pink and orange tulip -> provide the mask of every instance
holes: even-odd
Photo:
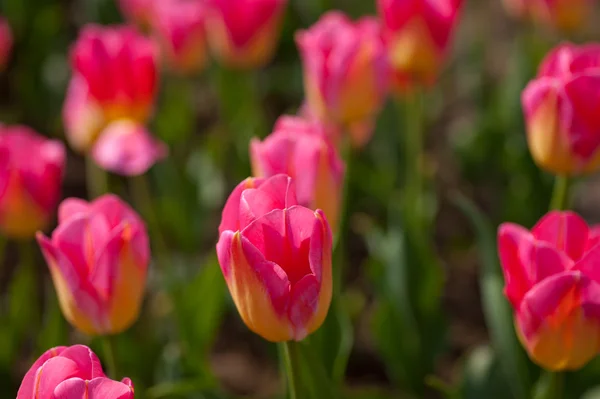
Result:
[[[6,19],[0,16],[0,71],[2,71],[5,67],[8,62],[12,48],[13,44],[13,40],[12,31]]]
[[[326,318],[332,297],[332,276],[331,263],[332,241],[330,228],[322,210],[313,211],[297,204],[294,185],[287,175],[277,175],[267,179],[248,178],[235,188],[224,207],[221,224],[219,228],[220,238],[216,248],[220,265],[231,294],[242,319],[251,330],[269,341],[278,342],[293,340],[299,341],[319,328]]]
[[[597,112],[600,107],[600,69],[600,45],[595,44],[580,46],[564,43],[552,51],[544,60],[535,79],[528,84],[522,95],[522,102],[527,128],[527,138],[531,154],[538,166],[552,173],[560,175],[575,175],[596,171],[600,166],[600,119]]]
[[[435,81],[444,62],[459,16],[462,0],[441,0],[437,1],[421,0],[378,0],[377,4],[383,25],[384,37],[391,66],[393,70],[393,86],[396,91],[405,91],[415,85],[425,86],[430,85]]]
[[[594,0],[504,0],[504,4],[507,11],[514,16],[518,18],[527,18],[539,23],[564,31],[575,31],[582,27],[585,23],[592,10]]]
[[[150,27],[155,16],[155,6],[161,3],[162,0],[118,0],[118,4],[121,12],[128,21],[135,24],[145,30]]]
[[[296,41],[300,51],[304,72],[304,84],[307,103],[313,113],[322,121],[335,123],[346,129],[354,129],[358,125],[370,125],[383,105],[388,87],[389,71],[379,25],[375,18],[366,17],[354,22],[339,11],[326,13],[312,28],[296,33]]]
[[[520,339],[531,358],[542,367],[551,370],[575,370],[580,368],[600,353],[600,270],[597,266],[600,261],[600,231],[590,228],[576,213],[552,211],[548,214],[530,231],[518,225],[507,223],[500,226],[498,236],[498,250],[506,282],[505,293],[515,312],[515,325]]]
[[[25,126],[0,126],[0,233],[12,238],[24,239],[33,237],[36,231],[45,228],[54,213],[60,197],[66,158],[65,148],[59,141],[47,139]]]
[[[295,181],[298,203],[311,209],[322,209],[331,225],[336,229],[340,211],[344,178],[344,166],[335,148],[326,136],[325,128],[321,123],[308,121],[299,117],[283,116],[277,121],[274,131],[263,141],[254,138],[249,145],[254,177],[269,177],[279,174],[287,174]]]
[[[217,59],[228,67],[240,69],[250,69],[260,67],[269,62],[273,56],[278,40],[284,12],[287,0],[208,0],[209,11],[207,21],[207,31],[209,43]]]
[[[137,320],[143,297],[150,254],[147,232],[144,223],[131,208],[114,195],[105,195],[90,203],[74,198],[64,200],[59,207],[59,224],[50,239],[38,232],[37,238],[43,254],[48,264],[64,317],[75,327],[88,335],[108,335],[120,333],[129,327]]]
[[[24,377],[17,394],[17,399],[128,399],[134,399],[134,390],[131,380],[126,378],[120,382],[109,379],[104,373],[99,358],[87,347],[80,344],[68,347],[55,347],[42,354],[31,367]]]

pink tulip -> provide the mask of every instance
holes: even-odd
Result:
[[[117,0],[121,11],[128,21],[136,24],[144,30],[149,28],[155,16],[155,5],[159,4],[164,0]]]
[[[32,366],[24,377],[17,395],[17,399],[134,399],[134,389],[130,379],[126,378],[120,382],[109,379],[103,372],[99,359],[88,347],[81,345],[76,345],[69,347],[55,347],[45,352]]]
[[[367,17],[355,22],[351,21],[342,12],[329,12],[308,30],[300,31],[295,35],[303,63],[305,92],[308,106],[320,120],[341,125],[347,129],[357,125],[371,124],[382,106],[388,89],[388,68],[385,51],[381,38],[379,25],[376,19]]]
[[[207,31],[209,43],[217,58],[226,65],[233,68],[250,69],[262,66],[271,60],[277,43],[287,0],[208,0],[209,10],[207,22],[208,26]]]
[[[443,64],[459,16],[462,0],[378,0],[377,4],[384,26],[384,35],[390,62],[394,71],[393,78],[393,86],[398,91],[403,91],[414,85],[431,85],[435,80]]]
[[[50,270],[64,316],[72,325],[88,335],[107,335],[121,333],[135,322],[139,313],[146,281],[146,274],[150,256],[147,232],[144,223],[131,208],[114,195],[105,195],[90,203],[82,200],[72,198],[64,200],[59,208],[59,225],[53,233],[51,240],[39,232],[37,238]]]
[[[2,71],[5,67],[8,62],[12,48],[13,44],[13,40],[11,28],[6,19],[0,16],[0,71]]]
[[[600,353],[600,270],[597,266],[600,260],[600,229],[590,229],[583,219],[574,213],[553,211],[548,214],[530,231],[511,223],[501,224],[498,235],[499,254],[506,282],[505,293],[515,311],[516,327],[521,341],[534,361],[545,368],[552,370],[577,370]]]
[[[127,27],[102,27],[95,25],[89,25],[83,29],[72,50],[71,58],[74,74],[70,84],[63,112],[68,138],[71,144],[76,150],[84,152],[89,150],[105,126],[116,119],[130,119],[144,124],[151,115],[156,95],[158,75],[157,66],[157,52],[154,42],[137,33],[134,29]]]
[[[200,71],[206,65],[207,57],[205,24],[206,14],[206,4],[199,0],[167,0],[157,5],[157,14],[155,20],[155,33],[162,46],[163,54],[171,68],[181,74],[188,74]]]
[[[594,0],[504,0],[505,7],[509,13],[518,18],[529,18],[535,22],[544,24],[565,31],[573,31],[583,26],[592,10]]]
[[[25,126],[0,126],[0,233],[13,238],[32,238],[37,230],[45,228],[54,212],[60,198],[66,154],[64,146],[59,141],[46,139]]]
[[[313,211],[296,204],[295,190],[290,178],[284,175],[277,175],[267,179],[249,178],[238,185],[229,198],[223,211],[217,253],[220,265],[231,294],[242,319],[251,330],[270,341],[277,342],[303,339],[320,327],[327,315],[332,295],[332,281],[331,260],[332,242],[331,231],[322,210]]]
[[[272,134],[267,137],[263,142],[255,138],[250,142],[250,152],[254,175],[260,177],[270,177],[281,173],[286,174],[293,178],[296,185],[298,202],[302,205],[312,209],[322,209],[333,227],[337,226],[341,204],[344,176],[344,166],[335,148],[325,135],[326,131],[325,127],[317,122],[311,122],[298,117],[284,116],[279,119]]]
[[[526,120],[528,144],[534,160],[542,168],[556,174],[576,175],[596,171],[600,166],[600,119],[597,112],[600,107],[600,45],[595,44],[580,46],[564,44],[555,49],[545,58],[535,79],[529,83],[522,95],[522,103]]]

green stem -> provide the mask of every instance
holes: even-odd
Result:
[[[119,379],[116,357],[116,351],[115,347],[114,336],[107,335],[107,336],[102,337],[103,348],[105,359],[105,363],[108,373],[107,371],[108,376],[114,379]]]
[[[558,372],[546,371],[540,378],[534,390],[533,399],[562,399],[564,396],[564,372]]]
[[[299,344],[294,341],[288,341],[280,344],[281,346],[281,353],[283,357],[283,364],[286,374],[287,382],[287,386],[289,394],[288,399],[303,399],[299,393],[299,359]]]
[[[555,181],[554,188],[550,208],[553,210],[566,210],[569,206],[569,196],[570,182],[568,176],[556,176]]]
[[[87,185],[88,198],[93,199],[98,197],[108,192],[109,191],[108,174],[102,169],[97,165],[96,165],[91,156],[88,155],[86,158],[86,187]]]

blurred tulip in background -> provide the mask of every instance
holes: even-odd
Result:
[[[510,14],[517,18],[524,18],[565,31],[571,31],[580,30],[587,20],[594,4],[594,0],[504,0],[505,7]]]
[[[506,282],[505,292],[515,312],[516,324],[519,337],[533,360],[544,368],[552,370],[574,370],[582,367],[600,353],[600,270],[597,266],[600,262],[600,230],[589,228],[585,221],[575,213],[553,211],[548,214],[530,231],[518,225],[507,223],[500,226],[498,236],[499,253]]]
[[[47,139],[25,126],[0,126],[0,232],[11,238],[33,238],[37,230],[44,229],[50,221],[60,198],[66,159],[65,148],[59,141]]]
[[[121,382],[112,380],[104,374],[100,361],[90,348],[82,345],[76,345],[68,347],[61,346],[50,349],[40,356],[25,375],[17,394],[17,399],[59,398],[64,399],[134,399],[134,389],[131,380],[125,377]]]
[[[269,341],[278,342],[303,339],[321,326],[328,312],[332,295],[332,273],[331,266],[332,238],[328,222],[321,210],[314,211],[298,205],[292,180],[287,175],[277,175],[267,179],[249,178],[236,187],[226,203],[223,213],[217,250],[220,265],[231,294],[242,319],[250,329]]]
[[[4,69],[8,62],[11,52],[13,44],[13,40],[12,31],[8,22],[6,19],[0,16],[0,72]]]
[[[145,290],[147,269],[150,258],[148,238],[144,223],[133,210],[116,196],[109,194],[101,197],[90,203],[82,200],[72,198],[64,200],[59,207],[59,223],[50,240],[39,232],[37,238],[50,270],[61,308],[66,319],[75,327],[89,335],[107,335],[121,333],[137,320]]]
[[[137,25],[144,30],[149,29],[155,16],[155,5],[159,4],[164,0],[117,0],[121,12],[128,21]]]
[[[600,107],[600,45],[593,44],[580,46],[569,44],[562,44],[547,55],[540,68],[537,77],[528,84],[522,95],[522,103],[526,120],[528,145],[533,158],[540,167],[554,174],[574,175],[594,171],[600,167],[600,119],[597,114]]]

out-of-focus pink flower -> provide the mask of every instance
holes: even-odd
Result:
[[[68,399],[134,399],[134,389],[130,378],[125,378],[120,382],[109,379],[104,373],[99,358],[87,347],[80,344],[68,347],[56,347],[47,351],[36,360],[23,379],[17,395],[17,399],[49,399],[53,398]]]
[[[590,0],[503,0],[505,7],[509,13],[518,18],[528,18],[540,23],[565,31],[573,31],[583,26],[591,12],[594,1]]]
[[[117,120],[109,125],[102,133],[96,142],[92,150],[91,154],[95,162],[102,168],[108,171],[128,176],[134,176],[143,174],[158,161],[166,157],[168,153],[167,145],[157,140],[141,125],[130,120]]]
[[[370,124],[382,106],[388,87],[389,72],[384,45],[381,38],[379,24],[375,18],[363,18],[356,22],[351,21],[342,12],[329,12],[308,30],[300,31],[295,35],[302,59],[304,72],[304,82],[307,104],[319,119],[341,125],[346,129],[357,124]]]
[[[331,262],[332,242],[331,231],[322,210],[313,211],[296,204],[295,191],[290,178],[282,174],[266,179],[249,178],[238,185],[229,198],[224,208],[217,251],[219,262],[231,294],[242,319],[251,330],[270,341],[277,342],[303,339],[320,327],[327,315],[332,295],[332,279]]]
[[[58,141],[46,139],[25,126],[0,126],[0,233],[13,238],[32,238],[37,230],[45,228],[54,212],[60,198],[66,154],[63,144]]]
[[[74,74],[68,91],[63,114],[68,138],[72,146],[78,151],[88,151],[91,147],[103,128],[111,122],[118,119],[130,119],[143,123],[147,121],[151,115],[156,95],[158,75],[157,66],[157,51],[154,42],[136,32],[132,27],[102,27],[95,25],[89,25],[83,29],[72,50],[71,58]]]
[[[552,211],[548,214],[530,231],[518,225],[507,223],[500,226],[498,237],[499,254],[505,278],[505,293],[515,311],[516,325],[519,337],[533,360],[544,368],[552,370],[577,370],[599,354],[600,348],[600,254],[600,229],[591,229],[576,213]]]
[[[13,39],[12,32],[7,20],[0,16],[0,71],[2,71],[5,67],[8,62],[12,48],[13,44]]]
[[[144,30],[148,29],[150,27],[155,16],[155,7],[165,0],[117,0],[122,13],[127,20],[137,25]]]
[[[161,44],[162,52],[172,70],[182,74],[187,74],[200,71],[205,66],[207,59],[207,49],[205,25],[206,15],[206,6],[204,2],[199,0],[167,0],[158,4],[154,25],[154,30]]]
[[[542,168],[556,174],[576,175],[595,171],[600,167],[600,118],[598,114],[600,107],[600,45],[595,44],[580,46],[564,44],[556,48],[545,58],[535,79],[529,83],[522,95],[522,103],[526,120],[528,144],[534,160]]]
[[[143,296],[150,253],[147,233],[143,221],[130,207],[114,195],[105,195],[90,203],[82,200],[71,198],[62,202],[59,208],[59,225],[53,233],[51,239],[38,232],[37,239],[49,267],[62,311],[66,319],[75,327],[89,335],[107,335],[121,333],[137,320]]]
[[[221,62],[230,67],[245,69],[256,68],[262,66],[271,60],[279,37],[282,20],[287,0],[208,0],[209,11],[207,22],[207,31],[209,43],[216,56]]]
[[[393,85],[396,90],[403,91],[414,85],[430,85],[435,81],[442,66],[459,16],[462,0],[378,0],[378,7],[384,28],[384,36],[391,65],[394,71],[393,78]]]
[[[250,153],[253,169],[253,174],[258,177],[269,177],[279,174],[286,174],[295,180],[298,203],[311,209],[322,209],[331,225],[336,230],[340,211],[344,178],[344,167],[336,149],[325,135],[325,129],[322,124],[297,117],[283,116],[277,122],[273,132],[262,142],[255,138],[250,142]]]

